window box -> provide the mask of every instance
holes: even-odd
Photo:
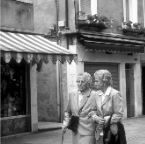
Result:
[[[122,24],[123,25],[118,27],[120,31],[121,30],[122,31],[124,35],[132,36],[136,36],[143,37],[145,36],[145,28],[142,27],[141,24],[137,23],[132,23],[130,20],[129,22],[125,22]]]
[[[86,29],[90,30],[103,31],[105,29],[110,28],[110,26],[109,19],[105,16],[99,16],[96,14],[94,15],[87,15],[87,18],[85,19],[78,19],[76,23],[77,24],[77,28],[80,29]]]

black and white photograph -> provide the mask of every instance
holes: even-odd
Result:
[[[145,144],[145,0],[0,0],[0,77],[1,81],[0,88],[0,144]]]

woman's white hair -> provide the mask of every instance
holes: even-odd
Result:
[[[108,84],[108,86],[113,84],[112,76],[111,72],[110,72],[107,70],[98,70],[94,73],[94,77],[99,77],[107,86]]]
[[[87,72],[83,72],[85,73],[81,73],[77,76],[82,76],[86,79],[85,80],[89,87],[91,86],[92,82],[92,76]]]

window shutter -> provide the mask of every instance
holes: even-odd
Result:
[[[86,13],[84,14],[87,15],[91,14],[91,0],[81,0],[81,11]]]
[[[138,13],[137,11],[138,19],[138,23],[144,24],[144,23],[145,19],[144,21],[145,15],[145,9],[144,5],[145,5],[144,3],[145,1],[141,0],[139,0],[138,3]]]
[[[129,21],[129,0],[126,0],[126,21]]]

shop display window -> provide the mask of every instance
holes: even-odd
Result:
[[[27,63],[23,60],[22,59],[21,63],[16,63],[16,62],[13,58],[9,63],[5,63],[5,62],[2,58],[1,60],[1,88],[0,86],[1,94],[1,117],[7,117],[21,115],[25,115],[26,113],[26,85],[27,81],[26,77],[27,73]]]

